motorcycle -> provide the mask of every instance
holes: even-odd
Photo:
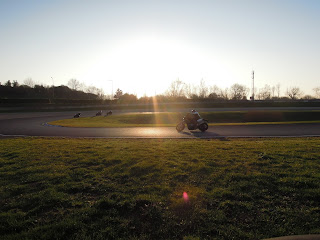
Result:
[[[102,110],[101,110],[95,114],[97,115],[95,116],[101,116],[102,114]]]
[[[74,118],[79,118],[81,114],[82,113],[78,113],[74,115]]]
[[[107,116],[112,115],[112,111],[108,111],[105,116]]]
[[[177,124],[176,129],[179,132],[183,131],[185,127],[186,124],[189,130],[194,130],[198,129],[203,132],[205,132],[208,128],[208,120],[200,118],[197,120],[192,120],[186,116],[184,116],[182,121]]]

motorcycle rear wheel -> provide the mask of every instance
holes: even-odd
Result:
[[[199,130],[203,132],[205,132],[208,128],[208,124],[207,123],[203,123],[199,126]]]
[[[184,130],[185,126],[186,125],[182,122],[181,121],[178,125],[177,123],[176,129],[179,133],[180,132]]]

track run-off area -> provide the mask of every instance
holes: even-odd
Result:
[[[210,126],[208,130],[203,133],[199,131],[190,131],[186,129],[179,134],[174,127],[141,127],[119,128],[78,128],[54,126],[48,124],[48,122],[63,119],[72,118],[75,112],[33,112],[29,113],[23,112],[18,113],[0,113],[0,137],[30,136],[51,137],[94,138],[215,138],[238,137],[315,137],[320,136],[320,123],[277,124],[249,125],[232,125]],[[81,117],[87,117],[94,116],[96,111],[86,111],[81,113]],[[234,111],[235,109],[199,109],[199,111]],[[128,111],[114,111],[114,114],[130,113]],[[260,108],[257,110],[275,110],[272,108]],[[320,110],[320,108],[308,108],[308,110]],[[306,110],[305,108],[301,109],[295,107],[295,110]],[[249,109],[237,109],[239,111],[244,111]],[[284,107],[280,110],[286,110]],[[130,110],[130,112],[140,112],[134,111]],[[182,113],[184,110],[179,109]]]

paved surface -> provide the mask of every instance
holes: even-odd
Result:
[[[190,131],[186,129],[179,134],[174,127],[163,127],[153,128],[147,127],[125,128],[74,128],[49,126],[45,123],[56,120],[68,118],[72,118],[75,112],[48,112],[44,113],[22,113],[0,114],[0,137],[13,136],[46,136],[67,137],[122,138],[213,138],[236,137],[284,137],[320,136],[320,124],[299,124],[277,125],[258,125],[236,126],[210,126],[207,132],[203,133],[199,131]],[[81,116],[85,117],[94,115],[94,111],[83,112]]]
[[[304,235],[288,236],[274,238],[266,239],[264,240],[320,240],[320,235],[316,234],[314,235]]]

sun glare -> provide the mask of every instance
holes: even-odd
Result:
[[[161,91],[168,87],[168,83],[180,76],[178,70],[184,63],[179,59],[182,54],[181,48],[177,43],[163,39],[157,39],[153,37],[141,37],[143,38],[138,38],[132,41],[128,41],[115,51],[113,55],[115,60],[114,69],[117,75],[118,75],[127,82],[131,89],[135,89],[139,95],[145,94],[149,96]]]
[[[124,40],[118,43],[113,47],[105,51],[104,55],[88,70],[84,77],[86,79],[90,79],[93,85],[104,89],[106,94],[110,92],[110,78],[114,83],[114,89],[119,88],[126,92],[135,94],[139,97],[146,95],[151,96],[162,93],[169,87],[170,83],[178,78],[184,82],[196,85],[203,79],[210,85],[217,85],[221,87],[227,87],[233,80],[232,72],[217,58],[214,53],[198,48],[188,42],[175,39],[152,36],[141,36],[133,39]]]

